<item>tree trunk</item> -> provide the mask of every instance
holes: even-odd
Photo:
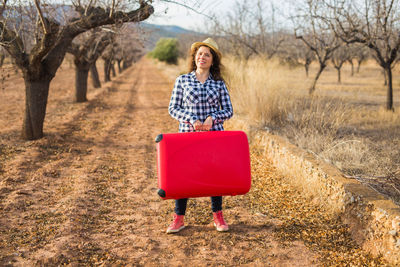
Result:
[[[349,61],[349,62],[351,66],[351,76],[354,76],[354,65],[352,60]]]
[[[0,67],[2,67],[4,63],[5,57],[5,55],[4,54],[0,54]]]
[[[76,71],[75,80],[75,102],[81,103],[82,102],[86,102],[87,100],[87,86],[89,70],[90,66],[87,64],[75,64],[75,73]]]
[[[341,68],[339,67],[334,67],[337,69],[338,77],[338,83],[341,83]]]
[[[387,110],[391,110],[394,111],[393,102],[393,95],[392,78],[392,70],[391,66],[387,67],[386,70],[388,83],[387,81],[387,101],[386,106]]]
[[[111,61],[107,60],[105,60],[104,63],[104,78],[105,82],[107,82],[111,81],[110,73],[111,67]]]
[[[124,70],[128,68],[129,66],[127,61],[125,59],[122,64],[122,67]]]
[[[115,63],[111,63],[111,67],[112,77],[116,77],[116,72],[114,64]]]
[[[120,75],[121,72],[122,74],[123,68],[122,70],[121,64],[122,60],[117,60],[118,71]]]
[[[327,66],[323,65],[320,65],[320,67],[316,76],[314,79],[313,83],[309,90],[309,94],[311,95],[315,91],[315,87],[318,80],[321,74],[325,68]]]
[[[359,73],[361,65],[364,60],[362,58],[361,60],[357,60],[358,63],[357,68],[357,73]]]
[[[51,79],[50,77],[46,77],[39,80],[32,80],[28,78],[25,78],[25,90],[26,94],[25,99],[25,108],[24,117],[21,135],[23,139],[28,140],[34,140],[39,139],[43,137],[43,127],[45,116],[50,83]]]
[[[387,73],[386,69],[383,69],[382,74],[383,72],[384,80],[384,85],[387,86],[388,84],[387,77]]]
[[[94,88],[100,88],[101,86],[101,84],[98,72],[96,65],[96,62],[95,62],[91,65],[90,70],[90,72],[92,80],[92,84]]]
[[[305,67],[306,75],[307,79],[309,76],[309,65],[311,65],[306,63],[304,66]]]

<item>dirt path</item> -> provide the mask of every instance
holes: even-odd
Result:
[[[272,170],[264,167],[253,173],[256,178],[251,195],[225,198],[225,216],[232,229],[227,233],[217,233],[212,225],[212,216],[208,199],[190,200],[186,220],[188,228],[175,235],[166,235],[165,231],[172,218],[173,201],[163,201],[156,194],[156,155],[154,139],[157,134],[177,131],[177,123],[169,117],[167,110],[172,84],[148,61],[142,60],[103,88],[90,93],[88,103],[79,105],[59,100],[58,104],[49,107],[52,111],[47,118],[47,136],[41,140],[30,142],[17,142],[11,145],[11,132],[2,131],[2,165],[0,171],[0,265],[26,266],[37,265],[57,265],[70,264],[74,266],[91,265],[173,266],[177,265],[210,266],[232,266],[242,264],[265,266],[309,266],[321,264],[318,243],[301,237],[301,233],[294,238],[287,238],[285,221],[292,222],[291,209],[300,210],[295,206],[290,208],[277,204],[277,199],[286,196],[266,195],[272,199],[264,203],[266,197],[258,197],[261,189],[256,186],[270,188],[264,181],[272,181],[271,177],[280,177]],[[291,224],[289,232],[308,231],[303,222],[296,221],[298,226]],[[276,179],[273,186],[280,187],[280,180]],[[269,204],[274,204],[274,209],[265,211]],[[290,189],[284,188],[285,194],[291,194]],[[277,209],[281,209],[280,216],[273,212]],[[339,244],[342,250],[348,244]]]

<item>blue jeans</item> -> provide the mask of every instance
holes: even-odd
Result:
[[[188,198],[184,198],[186,199],[179,199],[175,200],[175,208],[174,210],[177,215],[185,215],[185,213],[187,205]],[[215,197],[211,197],[211,207],[213,212],[216,212],[222,210],[222,196],[213,196]]]

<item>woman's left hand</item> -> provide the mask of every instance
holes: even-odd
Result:
[[[210,117],[206,117],[208,118],[204,121],[202,129],[205,131],[209,131],[212,128],[213,124],[213,120],[211,116],[208,116]]]

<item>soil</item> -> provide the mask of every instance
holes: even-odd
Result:
[[[160,199],[156,193],[157,187],[156,152],[154,139],[159,133],[176,132],[179,125],[168,115],[167,108],[173,83],[148,60],[144,59],[139,62],[99,89],[89,88],[88,103],[72,103],[74,83],[71,66],[64,64],[52,83],[46,117],[44,138],[34,141],[24,141],[19,138],[24,101],[23,80],[11,70],[7,70],[4,88],[0,90],[0,213],[0,266],[64,265],[79,266],[85,265],[148,266],[181,266],[190,264],[196,266],[235,266],[241,264],[255,266],[304,266],[346,264],[361,265],[382,263],[381,259],[372,257],[358,248],[347,233],[347,228],[338,221],[324,216],[324,210],[318,207],[309,199],[303,199],[301,193],[283,184],[281,177],[256,148],[252,147],[253,186],[249,195],[224,198],[224,214],[231,230],[226,233],[217,232],[213,226],[209,198],[190,199],[186,219],[187,228],[174,235],[164,233],[172,218],[174,201]],[[299,212],[308,213],[302,217]]]

